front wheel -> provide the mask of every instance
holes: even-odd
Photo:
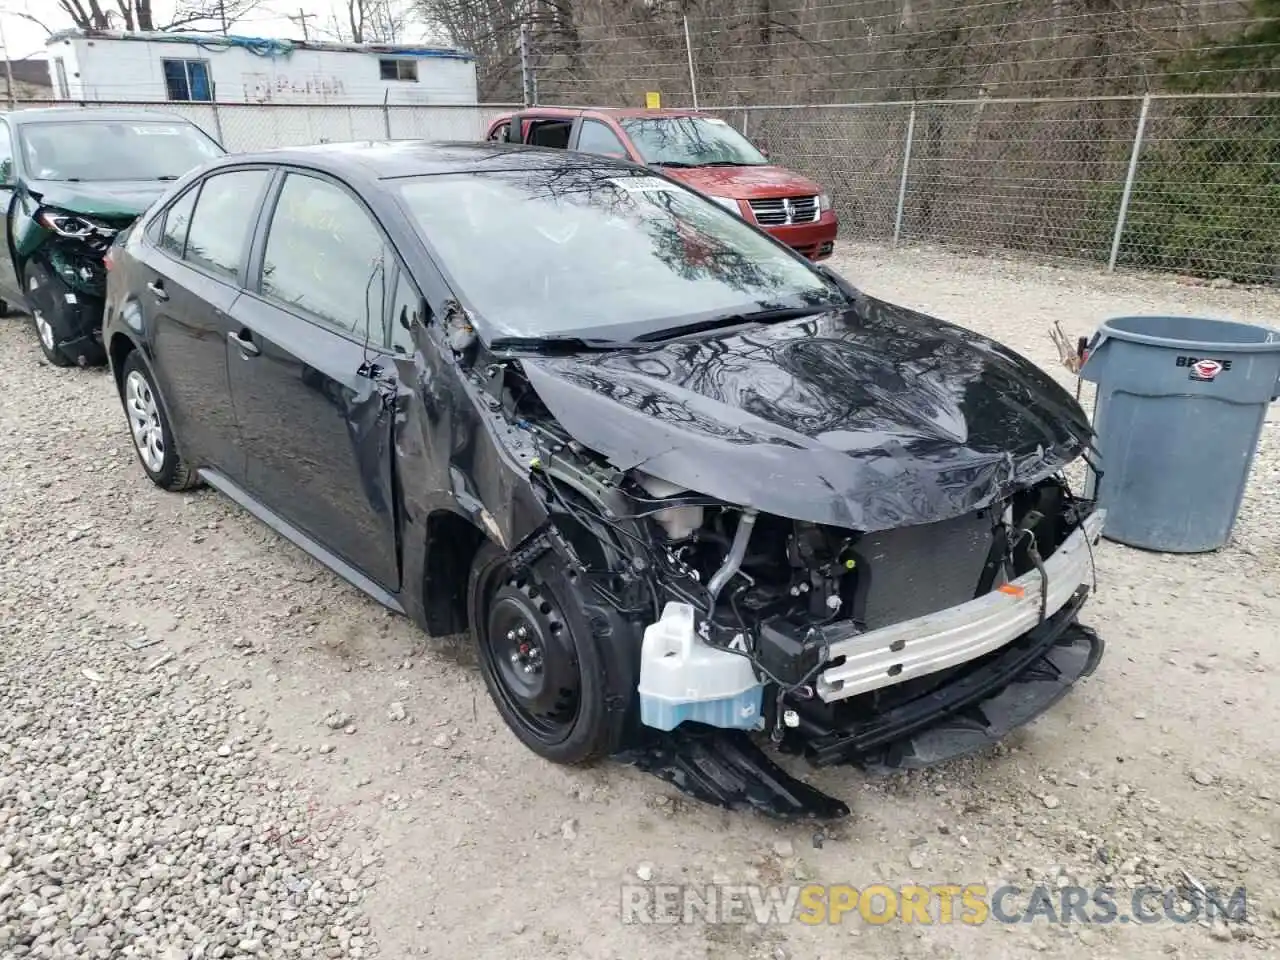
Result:
[[[95,340],[86,320],[88,314],[101,316],[101,305],[96,299],[77,294],[44,264],[37,261],[29,265],[25,281],[28,304],[43,354],[50,364],[61,367],[74,366],[98,366],[106,360],[100,343]]]
[[[183,460],[150,372],[136,350],[129,354],[121,370],[121,397],[137,455],[147,475],[157,486],[170,491],[180,491],[196,486],[199,482],[195,470]]]
[[[474,560],[469,585],[469,615],[486,686],[505,722],[525,745],[544,758],[560,764],[584,763],[610,754],[619,749],[633,713],[639,647],[628,624],[588,596],[581,578],[570,573],[554,552],[519,574],[513,572],[503,551],[487,542]]]

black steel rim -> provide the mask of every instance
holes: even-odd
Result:
[[[486,591],[480,650],[506,710],[538,741],[550,745],[564,741],[571,733],[579,714],[581,691],[580,668],[569,627],[550,592],[532,580],[514,577],[503,567],[489,576],[490,589]]]

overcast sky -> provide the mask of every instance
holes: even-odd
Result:
[[[258,7],[233,26],[233,32],[252,36],[301,38],[301,29],[283,14],[290,13],[297,15],[300,6],[315,17],[309,18],[308,25],[314,39],[318,31],[327,30],[336,11],[345,7],[341,0],[265,0]],[[21,11],[33,13],[52,30],[72,27],[71,21],[55,0],[0,0],[0,16],[11,59],[19,59],[35,54],[44,54],[46,33],[40,27],[17,14]],[[172,14],[175,0],[153,0],[153,13],[156,21],[161,22]],[[409,43],[420,39],[421,28],[410,27],[406,39]],[[113,4],[104,1],[104,8]]]

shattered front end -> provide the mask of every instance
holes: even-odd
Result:
[[[613,630],[610,643],[633,643],[638,664],[633,726],[622,756],[712,803],[752,805],[777,816],[830,816],[845,808],[789,777],[759,749],[769,745],[820,766],[849,763],[881,769],[925,766],[978,750],[1044,711],[1098,664],[1103,642],[1076,619],[1094,584],[1092,554],[1105,518],[1092,501],[1073,495],[1063,471],[1092,450],[1092,429],[1079,405],[1039,368],[984,337],[870,298],[856,298],[848,309],[807,321],[628,351],[499,356],[478,363],[511,447],[535,451],[529,477],[581,586],[629,623],[629,640]]]
[[[668,637],[652,652],[647,633],[641,661],[641,705],[650,675],[670,673],[672,660],[686,668],[687,701],[714,707],[701,719],[727,731],[754,726],[785,752],[801,754],[817,767],[848,762],[882,770],[930,766],[989,746],[1046,710],[1095,667],[1103,651],[1102,640],[1075,620],[1093,584],[1092,552],[1105,516],[1055,478],[1001,504],[949,521],[864,534],[727,509],[717,510],[681,544],[666,543],[669,566],[659,580],[707,585],[704,604],[691,595],[681,604],[690,635],[679,640]],[[775,765],[746,762],[753,755],[738,734],[684,731],[677,736],[651,734],[631,759],[716,803],[746,802],[778,815],[832,815],[828,799],[818,803]],[[720,652],[725,673],[748,657],[762,691],[759,717],[753,717],[740,681],[716,684],[706,681],[711,650]],[[657,624],[666,634],[679,633],[666,611]]]

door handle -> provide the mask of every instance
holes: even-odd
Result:
[[[247,339],[239,332],[232,331],[227,334],[228,340],[233,344],[240,349],[242,356],[246,359],[260,355],[261,351],[260,347],[249,339]],[[242,333],[247,334],[248,330]]]
[[[157,301],[167,301],[170,297],[164,289],[162,281],[151,281],[146,284],[147,288],[152,294]]]

